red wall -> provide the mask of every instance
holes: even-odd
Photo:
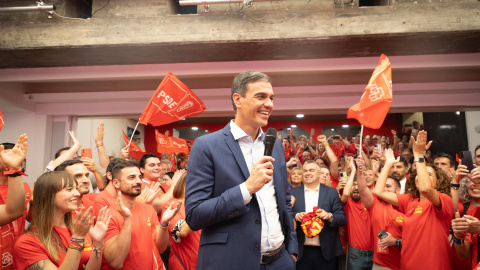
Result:
[[[316,135],[320,135],[322,126],[341,126],[345,124],[353,126],[361,126],[356,120],[346,119],[339,121],[304,121],[298,120],[294,122],[269,122],[268,126],[263,129],[265,132],[267,128],[273,127],[278,130],[286,127],[290,127],[293,124],[304,129],[308,132],[313,128],[315,129]],[[400,134],[401,130],[398,131],[397,114],[388,114],[381,128],[377,130],[366,128],[364,127],[363,136],[370,135],[383,135],[391,137],[391,129],[396,130]],[[210,133],[224,128],[227,123],[216,123],[190,124],[180,124],[174,123],[156,128],[158,131],[164,134],[168,130],[170,131],[170,135],[173,134],[173,129],[176,128],[189,127],[196,126],[200,128],[208,130]],[[145,126],[145,139],[144,143],[146,151],[156,153],[156,149],[155,128],[149,125]]]

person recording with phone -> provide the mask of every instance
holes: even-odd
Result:
[[[222,130],[197,138],[191,150],[186,184],[185,197],[186,221],[192,230],[202,230],[198,255],[197,269],[224,269],[227,264],[230,269],[295,269],[298,252],[297,238],[293,223],[291,200],[287,185],[287,174],[283,147],[277,138],[275,130],[264,133],[261,128],[266,126],[273,109],[273,91],[270,77],[260,72],[247,71],[236,76],[232,84],[231,98],[236,117]],[[273,152],[265,153],[266,148]]]

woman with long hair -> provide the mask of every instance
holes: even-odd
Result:
[[[76,189],[76,183],[74,177],[66,172],[47,172],[40,176],[34,186],[33,206],[33,221],[27,232],[18,239],[14,248],[14,259],[17,269],[100,269],[103,241],[108,227],[109,219],[106,207],[100,209],[95,226],[93,228],[92,206],[88,209],[81,208],[72,221],[72,211],[77,210],[77,202],[80,194]]]
[[[181,208],[175,216],[170,221],[168,229],[171,235],[169,239],[170,246],[169,267],[170,270],[192,270],[196,269],[201,230],[193,232],[185,221],[186,214],[184,204],[182,204]],[[186,173],[184,173],[177,182],[173,188],[173,201],[184,201],[185,199]],[[164,205],[164,212],[170,203]]]
[[[416,269],[420,267],[427,269],[450,269],[449,250],[450,249],[448,237],[449,236],[450,224],[453,214],[453,203],[450,194],[450,179],[442,170],[426,165],[423,156],[423,152],[429,149],[432,142],[426,143],[428,134],[424,131],[420,131],[417,136],[417,141],[412,136],[413,151],[416,162],[416,170],[410,174],[409,185],[406,189],[407,194],[396,194],[385,191],[384,182],[379,188],[375,188],[374,192],[380,199],[397,207],[399,211],[405,214],[404,224],[402,236],[401,269]],[[395,161],[392,151],[388,151],[386,158],[388,162],[399,162],[398,157]]]

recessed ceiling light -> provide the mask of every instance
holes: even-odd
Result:
[[[290,126],[288,129],[287,127],[287,130],[291,130]]]
[[[349,125],[342,125],[343,128],[345,128],[349,127]]]
[[[297,114],[296,117],[299,118],[303,118],[304,116],[304,114]]]
[[[205,132],[208,132],[208,130],[205,130]]]
[[[192,127],[191,129],[195,131],[198,130],[198,127]]]
[[[333,127],[331,130],[332,131],[334,131]]]
[[[459,115],[460,115],[460,111],[456,111],[456,114]]]
[[[298,126],[294,125],[291,125],[291,128],[296,128]]]

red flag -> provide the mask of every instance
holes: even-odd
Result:
[[[137,160],[141,159],[141,158],[145,153],[146,155],[146,151],[143,150],[136,145],[132,142],[131,141],[129,148],[129,152],[130,156]],[[128,145],[128,144],[130,140],[126,135],[122,129],[122,131],[124,139],[126,145]]]
[[[172,137],[167,136],[155,130],[157,143],[157,152],[164,154],[172,154],[180,152],[181,153],[189,154],[190,152],[187,144],[187,140],[183,139]]]
[[[308,238],[312,238],[318,235],[324,227],[324,223],[322,219],[316,216],[316,211],[321,208],[317,206],[313,207],[313,212],[306,213],[303,217],[302,220],[301,227],[304,233]]]
[[[347,119],[357,119],[360,123],[366,127],[374,129],[379,129],[382,125],[391,105],[392,99],[392,87],[391,66],[388,58],[382,53],[377,67],[376,67],[370,80],[362,95],[360,102],[354,105],[347,111]]]
[[[153,126],[159,126],[181,120],[191,116],[198,115],[206,109],[202,101],[184,84],[169,71],[160,84],[140,117],[139,122],[143,124],[149,124]]]
[[[4,122],[3,115],[1,112],[0,110],[0,132],[3,127]]]

